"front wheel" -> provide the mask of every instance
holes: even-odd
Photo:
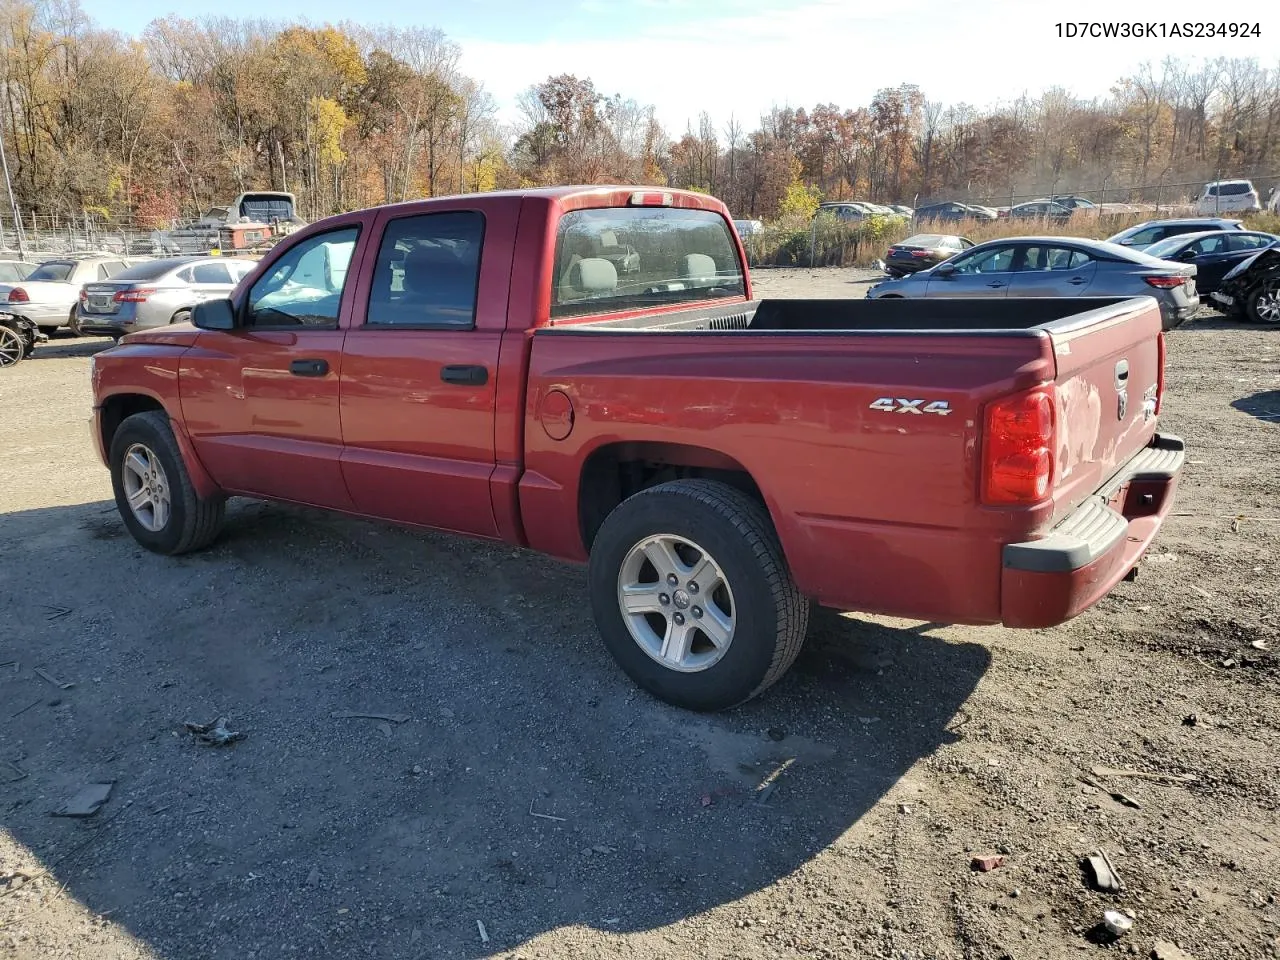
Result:
[[[1247,294],[1246,308],[1249,319],[1256,323],[1271,325],[1280,324],[1280,277],[1273,277],[1265,280]]]
[[[225,513],[225,498],[201,498],[191,482],[166,414],[162,411],[148,411],[130,416],[122,422],[111,441],[109,456],[112,483],[118,510],[128,530],[138,543],[157,554],[174,555],[200,549],[214,540],[221,528]]]
[[[766,690],[786,672],[800,651],[806,632],[809,607],[790,577],[780,543],[763,506],[726,484],[703,480],[680,480],[651,487],[625,500],[606,519],[593,542],[589,570],[590,595],[596,624],[610,653],[633,681],[656,697],[676,706],[699,711],[719,710],[739,704]]]
[[[184,309],[176,312],[171,318],[170,323],[173,324],[178,324],[190,322],[192,317],[191,310]]]
[[[17,364],[26,356],[27,346],[21,334],[7,326],[0,326],[0,367],[5,367]]]

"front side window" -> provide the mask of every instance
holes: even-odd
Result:
[[[1001,246],[994,248],[970,253],[961,257],[955,258],[948,262],[954,265],[956,274],[985,274],[1011,272],[1016,247],[1010,246]]]
[[[468,329],[474,327],[485,222],[483,214],[475,211],[456,211],[397,218],[387,225],[379,249],[365,323],[372,327],[440,327]]]
[[[341,299],[358,236],[358,227],[347,227],[310,237],[292,247],[251,287],[245,321],[247,326],[264,327],[285,327],[304,326],[325,329],[336,329]]]
[[[1240,233],[1235,235],[1228,235],[1228,250],[1235,251],[1257,250],[1267,246],[1274,242],[1273,238],[1261,235]]]
[[[555,318],[743,296],[746,290],[742,265],[727,221],[714,211],[686,209],[629,207],[580,210],[565,214],[559,222],[554,266],[551,318]]]

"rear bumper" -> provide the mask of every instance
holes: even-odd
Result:
[[[1172,505],[1178,477],[1186,456],[1182,439],[1158,434],[1149,446],[1143,449],[1098,491],[1042,539],[1004,546],[1001,597],[1002,622],[1007,626],[1018,628],[1052,627],[1074,617],[1098,601],[1135,567],[1159,530]]]

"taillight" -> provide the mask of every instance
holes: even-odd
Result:
[[[138,303],[145,302],[151,294],[156,293],[156,288],[139,288],[130,290],[122,290],[114,294],[113,301],[117,303]]]
[[[1151,286],[1162,289],[1170,289],[1178,287],[1186,283],[1189,278],[1182,276],[1152,275],[1142,278]]]
[[[992,402],[987,405],[983,440],[981,497],[985,503],[996,505],[1032,505],[1044,501],[1050,493],[1054,464],[1054,405],[1050,387],[1038,387],[1029,391]]]
[[[11,303],[29,303],[30,299],[25,289],[18,287],[13,287],[8,294],[7,301]]]
[[[1157,344],[1158,352],[1157,391],[1154,411],[1157,416],[1161,412],[1163,396],[1165,387],[1166,342],[1164,331],[1158,334]]]
[[[78,298],[81,303],[87,303],[88,299],[88,294],[86,288],[81,287]]]
[[[931,255],[932,251],[928,250],[915,250],[910,253],[913,258],[925,258]]]

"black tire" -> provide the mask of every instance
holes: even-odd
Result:
[[[192,314],[189,309],[184,309],[176,312],[170,319],[170,324],[186,323],[191,321]]]
[[[56,326],[42,326],[38,328],[41,333],[48,337],[53,338],[60,328]]]
[[[1280,276],[1273,276],[1265,279],[1249,291],[1245,296],[1245,307],[1247,316],[1250,322],[1273,326],[1280,324],[1280,311],[1273,309],[1263,312],[1266,307],[1280,303]]]
[[[78,310],[73,306],[69,312],[68,325],[68,330],[73,336],[82,337],[85,335],[82,331],[78,317]]]
[[[0,325],[0,367],[13,366],[25,358],[30,352],[29,346],[21,333],[8,326]]]
[[[750,497],[723,483],[704,480],[680,480],[654,486],[627,499],[611,512],[596,535],[590,555],[589,586],[595,621],[608,650],[631,679],[654,696],[673,705],[697,711],[720,710],[740,704],[763,692],[778,680],[792,664],[804,643],[810,606],[791,580],[780,543],[765,509]],[[696,672],[681,672],[659,663],[633,638],[619,605],[619,581],[627,555],[644,539],[663,533],[695,542],[716,561],[732,591],[734,624],[732,637],[719,660]]]
[[[162,411],[148,411],[127,417],[119,426],[109,445],[110,472],[117,508],[129,532],[139,544],[154,552],[165,555],[176,555],[200,549],[212,542],[220,532],[225,514],[225,498],[206,499],[199,496],[191,482],[166,414]],[[137,517],[128,502],[123,474],[125,454],[138,444],[153,453],[163,470],[167,488],[169,509],[166,523],[157,530],[148,529]]]

